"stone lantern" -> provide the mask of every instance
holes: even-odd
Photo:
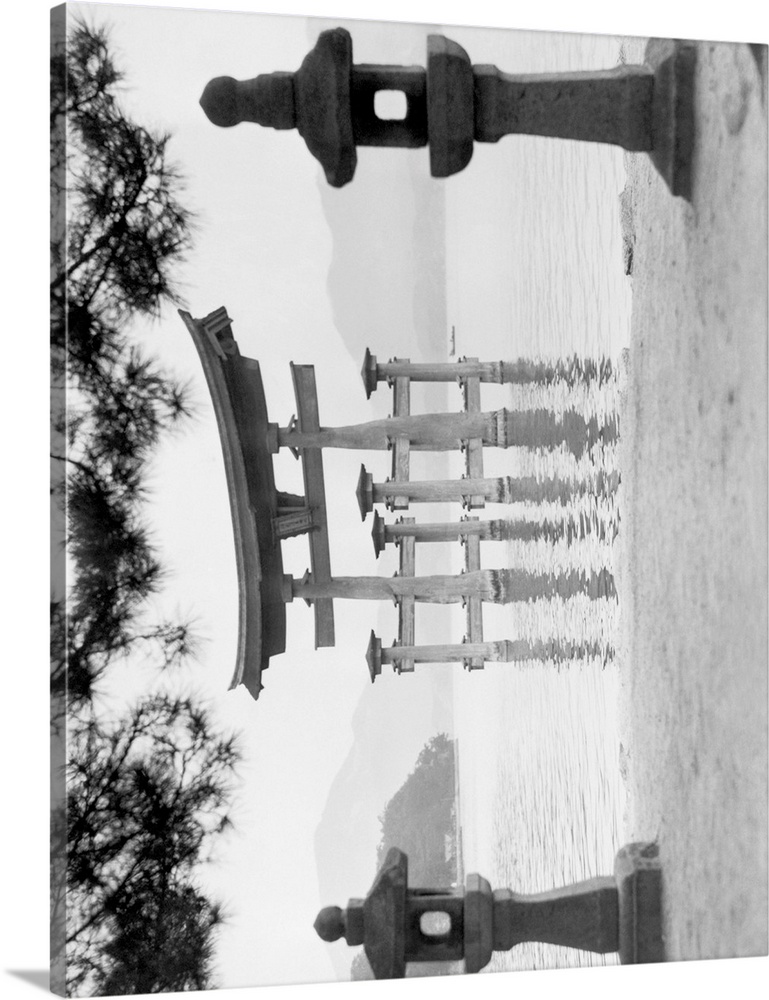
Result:
[[[356,169],[356,146],[420,147],[429,145],[431,175],[445,178],[464,169],[472,157],[474,142],[496,142],[505,134],[522,133],[616,144],[630,151],[647,151],[673,193],[690,198],[694,129],[693,89],[696,54],[694,43],[655,39],[648,44],[643,65],[625,65],[606,70],[545,74],[509,74],[489,65],[473,65],[463,47],[441,35],[428,35],[426,67],[354,64],[351,35],[342,27],[323,32],[296,72],[277,71],[239,82],[228,76],[209,81],[200,102],[210,121],[225,128],[247,121],[279,129],[296,128],[322,166],[329,184],[338,188],[351,181]],[[406,98],[406,115],[400,119],[380,119],[375,110],[375,93],[386,90],[400,91]]]
[[[517,894],[508,889],[493,890],[486,879],[474,873],[467,877],[465,888],[428,889],[408,887],[408,858],[399,848],[390,849],[366,899],[351,899],[345,911],[334,905],[320,911],[314,925],[319,936],[328,943],[344,938],[350,946],[362,945],[376,979],[404,978],[407,963],[464,961],[466,973],[478,972],[488,964],[494,951],[504,951],[526,941],[537,941],[605,954],[618,951],[622,964],[664,961],[661,919],[661,878],[656,845],[639,843],[626,846],[616,856],[614,876],[599,877],[559,889],[531,895]]]

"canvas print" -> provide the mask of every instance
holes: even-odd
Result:
[[[51,13],[51,273],[53,454],[51,988],[63,996],[100,996],[767,955],[767,45],[577,34],[68,2]]]

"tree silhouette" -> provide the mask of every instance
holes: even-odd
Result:
[[[211,985],[215,936],[223,914],[196,881],[201,864],[211,857],[212,843],[229,823],[227,806],[239,753],[234,740],[217,733],[210,715],[188,698],[146,694],[127,713],[109,715],[99,696],[111,668],[130,655],[163,666],[183,662],[194,649],[189,623],[149,618],[149,601],[163,583],[163,569],[144,517],[147,464],[157,443],[189,412],[186,389],[132,342],[129,325],[138,316],[156,319],[165,303],[181,304],[173,277],[191,244],[192,216],[179,200],[183,180],[167,158],[168,134],[155,134],[129,120],[118,100],[122,76],[111,57],[107,32],[70,17],[64,5],[52,11],[51,104],[51,201],[52,529],[55,559],[70,558],[67,575],[54,564],[51,603],[52,719],[51,913],[52,988],[69,993],[142,993],[205,988]]]
[[[163,300],[175,300],[174,269],[191,245],[192,214],[177,200],[184,180],[167,157],[168,133],[154,133],[129,120],[120,106],[117,93],[124,77],[110,58],[108,33],[76,19],[68,36],[53,47],[51,66],[51,126],[54,194],[59,198],[66,188],[68,215],[66,241],[55,240],[53,256],[57,266],[50,285],[54,305],[53,344],[68,351],[69,363],[81,376],[107,356],[123,320],[137,313],[157,316]]]
[[[420,751],[414,769],[403,784],[388,802],[379,818],[381,826],[381,840],[377,848],[377,868],[381,865],[388,850],[395,846],[406,852],[409,859],[409,885],[435,888],[450,884],[457,875],[454,809],[455,798],[453,741],[443,732],[430,739]],[[445,853],[445,836],[450,838],[453,848],[453,855],[447,860]]]
[[[223,919],[219,908],[196,885],[196,868],[209,857],[210,842],[229,826],[228,803],[239,754],[235,738],[216,734],[209,714],[189,700],[162,694],[143,699],[125,719],[106,724],[91,711],[81,719],[72,736],[67,774],[66,959],[68,993],[121,994],[203,989],[210,985],[213,933]]]
[[[155,134],[132,122],[122,111],[117,93],[123,77],[110,56],[107,32],[75,19],[69,32],[54,32],[51,65],[52,209],[51,262],[54,502],[66,510],[67,547],[75,569],[69,603],[58,593],[52,601],[54,693],[64,691],[69,702],[88,701],[109,663],[138,643],[155,645],[162,663],[175,662],[189,650],[189,625],[164,622],[147,624],[141,616],[147,598],[157,590],[162,578],[161,568],[142,517],[146,461],[160,438],[189,412],[185,388],[131,343],[125,328],[138,314],[156,319],[164,302],[180,302],[172,275],[191,245],[192,215],[178,200],[183,179],[167,157],[168,134]]]

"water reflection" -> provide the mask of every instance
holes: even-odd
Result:
[[[528,376],[510,386],[512,410],[535,415],[543,432],[538,446],[515,451],[513,469],[522,503],[510,513],[500,534],[508,542],[508,565],[528,575],[518,582],[530,603],[528,610],[516,606],[512,623],[519,637],[530,644],[531,659],[561,667],[573,660],[608,663],[614,656],[613,628],[617,596],[613,572],[612,544],[619,533],[620,519],[616,495],[621,480],[616,460],[619,430],[617,375],[610,359],[573,357],[559,362],[518,361],[515,368]],[[558,447],[551,446],[557,434],[563,436]]]
[[[570,357],[559,358],[552,361],[525,359],[501,363],[501,381],[512,384],[536,384],[550,386],[557,383],[572,387],[580,383],[604,385],[614,380],[614,369],[611,359],[607,357],[597,358],[581,357],[575,354]]]

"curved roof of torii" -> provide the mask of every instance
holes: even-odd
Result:
[[[283,572],[280,542],[275,538],[272,523],[277,505],[271,450],[268,441],[269,425],[259,362],[240,355],[226,311],[223,306],[201,320],[195,319],[186,311],[178,310],[198,350],[215,411],[223,453],[233,525],[239,598],[239,619],[236,664],[230,688],[244,684],[255,699],[262,689],[261,672],[268,667],[270,656],[284,651],[286,638],[286,610],[282,592]]]

